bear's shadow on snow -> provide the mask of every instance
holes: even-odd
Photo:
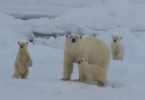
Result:
[[[109,82],[109,86],[113,88],[118,88],[125,87],[125,84],[121,82],[115,81],[113,82]]]

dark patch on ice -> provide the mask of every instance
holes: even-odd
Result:
[[[62,91],[57,91],[59,92],[55,92],[58,94],[62,94]]]
[[[39,37],[49,39],[49,37],[53,36],[55,38],[58,36],[55,34],[45,34],[37,32],[33,32],[33,33],[36,38],[41,38]]]
[[[28,41],[33,43],[33,39],[28,39],[30,40]]]
[[[44,38],[49,39],[52,35],[55,39],[57,36],[64,36],[66,34],[73,34],[69,31],[64,32],[66,33],[44,33],[46,34],[43,33],[34,31],[33,33],[36,38]]]
[[[121,82],[110,82],[110,86],[113,88],[116,88],[125,87],[125,84]]]
[[[50,39],[48,38],[52,36],[56,38],[58,36],[64,36],[66,34],[75,34],[70,31],[66,31],[65,33],[45,33],[45,34],[41,32],[38,32],[34,31],[33,33],[36,38],[43,38]],[[94,31],[93,36],[95,36],[95,37],[103,33],[104,32],[106,31],[102,30],[96,30],[98,31]],[[139,30],[141,31],[130,31],[135,34],[133,35],[136,35],[135,32],[145,32],[144,30]],[[86,35],[84,34],[77,34],[80,35]],[[120,26],[119,25],[119,27],[120,27]]]
[[[28,14],[14,13],[5,13],[7,14],[14,17],[16,19],[20,19],[24,20],[35,19],[46,18],[53,19],[59,16],[60,15],[47,14]]]

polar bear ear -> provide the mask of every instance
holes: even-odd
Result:
[[[66,34],[65,36],[67,39],[68,35],[68,34]]]
[[[112,36],[113,38],[113,35]]]
[[[80,36],[80,39],[82,39],[82,36]]]
[[[120,37],[121,40],[123,37]]]
[[[25,43],[28,45],[28,42]]]
[[[19,41],[18,44],[20,43]]]

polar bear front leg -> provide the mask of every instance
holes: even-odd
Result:
[[[123,60],[124,56],[123,54],[121,57],[121,60]]]
[[[27,62],[27,66],[30,67],[34,66],[33,65],[33,62],[31,58],[29,58]]]
[[[15,62],[15,71],[13,75],[13,78],[19,78],[19,77],[21,74],[19,70],[17,65],[16,64]]]
[[[123,60],[124,56],[124,51],[121,56],[121,60]]]
[[[93,77],[91,73],[90,75],[86,75],[88,83],[88,84],[92,84],[93,82]]]
[[[27,68],[26,72],[21,75],[22,80],[23,79],[27,79],[27,77],[29,73],[29,69]]]
[[[86,77],[83,71],[84,70],[79,68],[79,79],[75,79],[72,81],[84,82],[86,82]],[[79,66],[78,65],[78,67],[79,67]]]
[[[119,54],[118,52],[115,58],[115,60],[121,60],[122,54],[120,51]]]
[[[69,54],[65,54],[64,58],[63,67],[63,78],[60,80],[71,80],[71,75],[73,72],[73,63],[75,62],[75,58],[73,57]]]
[[[73,71],[73,63],[68,63],[64,62],[63,67],[63,78],[60,80],[70,80],[71,79],[71,75]]]
[[[116,55],[114,51],[110,52],[112,53],[112,57],[114,61],[116,56]]]
[[[78,65],[79,78],[78,79],[74,79],[73,81],[84,82],[86,82],[86,77],[84,73],[84,69],[79,66]]]

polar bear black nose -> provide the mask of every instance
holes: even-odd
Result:
[[[76,41],[76,39],[74,37],[72,40],[72,43],[75,43]]]
[[[113,41],[116,42],[116,40]]]
[[[78,64],[80,64],[80,61],[78,61]]]
[[[23,48],[23,46],[20,47]]]

